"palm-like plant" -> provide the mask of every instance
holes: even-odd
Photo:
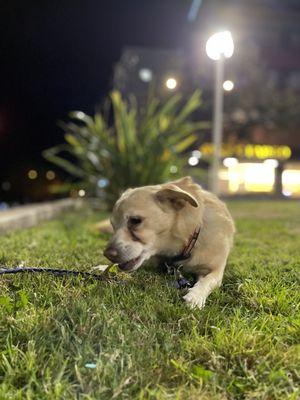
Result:
[[[129,104],[122,100],[120,93],[113,90],[110,97],[113,111],[113,123],[109,124],[103,113],[96,113],[93,118],[81,112],[71,112],[70,117],[76,122],[63,123],[61,125],[65,132],[66,143],[49,149],[44,152],[45,157],[68,172],[80,182],[80,186],[84,188],[91,194],[96,194],[98,182],[108,182],[104,189],[107,203],[111,204],[125,188],[160,183],[176,176],[176,171],[182,171],[185,161],[181,156],[184,151],[196,141],[196,131],[203,127],[203,123],[193,122],[189,119],[191,115],[200,105],[200,92],[195,92],[187,102],[182,105],[180,95],[171,96],[163,105],[156,99],[151,99],[143,110],[139,110],[133,101]]]

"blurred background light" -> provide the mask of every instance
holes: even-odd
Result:
[[[284,189],[283,188],[282,192],[284,196],[290,197],[292,194],[293,193],[288,190]]]
[[[283,171],[282,176],[282,183],[283,193],[285,196],[289,196],[293,194],[297,194],[299,197],[300,193],[300,169],[288,169],[288,168]],[[286,194],[286,193],[290,193],[291,194]]]
[[[150,82],[152,80],[153,76],[153,75],[152,71],[148,68],[141,68],[139,71],[139,77],[141,81],[146,82]]]
[[[177,84],[178,84],[176,79],[172,77],[171,77],[167,79],[166,80],[165,84],[168,89],[170,90],[174,90],[177,86]]]
[[[86,193],[84,189],[80,189],[78,192],[78,194],[80,197],[84,197]]]
[[[97,185],[99,188],[103,188],[107,187],[109,183],[108,179],[104,178],[102,178],[98,180]]]
[[[192,166],[196,166],[199,162],[199,159],[197,157],[193,156],[191,156],[190,158],[189,156],[188,163],[188,164]]]
[[[83,112],[79,111],[75,112],[75,114],[76,118],[80,119],[84,119],[85,114]]]
[[[228,168],[234,166],[238,164],[238,160],[236,158],[232,157],[228,157],[223,160],[223,165]]]
[[[176,165],[172,165],[170,168],[170,172],[174,174],[178,172],[178,167]]]
[[[264,164],[266,164],[274,168],[277,168],[279,164],[278,160],[274,159],[266,159],[264,162]]]
[[[51,170],[48,170],[46,173],[46,179],[49,180],[54,180],[56,176],[55,172]]]
[[[194,150],[193,152],[192,150],[192,157],[195,157],[199,159],[202,157],[202,153],[198,150]]]
[[[223,85],[223,89],[226,91],[230,91],[234,89],[234,84],[231,80],[227,80],[225,81],[224,81]]]
[[[36,179],[38,176],[38,174],[36,170],[32,169],[30,170],[29,170],[28,174],[28,178],[32,180]]]

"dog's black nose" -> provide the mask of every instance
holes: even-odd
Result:
[[[116,249],[112,247],[111,248],[110,246],[106,248],[103,254],[105,254],[103,255],[111,261],[114,262],[116,262],[118,257],[118,253]]]

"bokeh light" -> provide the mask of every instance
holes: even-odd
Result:
[[[231,80],[227,80],[225,81],[224,81],[223,85],[223,89],[226,91],[232,91],[234,88],[234,84]]]
[[[28,171],[28,178],[32,180],[36,179],[38,176],[38,174],[36,170],[32,169]]]
[[[190,158],[189,156],[188,163],[188,164],[192,166],[196,166],[199,162],[199,159],[197,157],[193,156],[191,156]]]
[[[141,80],[142,81],[147,83],[151,81],[153,77],[153,75],[152,71],[148,68],[141,68],[139,71],[139,77]]]
[[[171,77],[167,79],[165,83],[166,87],[170,90],[174,90],[177,86],[177,84],[178,84],[176,79],[172,77]]]
[[[46,172],[46,176],[47,180],[54,180],[56,176],[55,172],[51,170],[49,170]]]

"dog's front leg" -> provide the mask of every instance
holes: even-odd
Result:
[[[215,288],[220,286],[222,282],[223,275],[224,269],[220,271],[213,271],[203,277],[199,276],[197,281],[195,285],[190,289],[189,289],[187,294],[183,297],[186,302],[193,308],[197,307],[201,309],[205,306],[205,303],[208,296]]]

